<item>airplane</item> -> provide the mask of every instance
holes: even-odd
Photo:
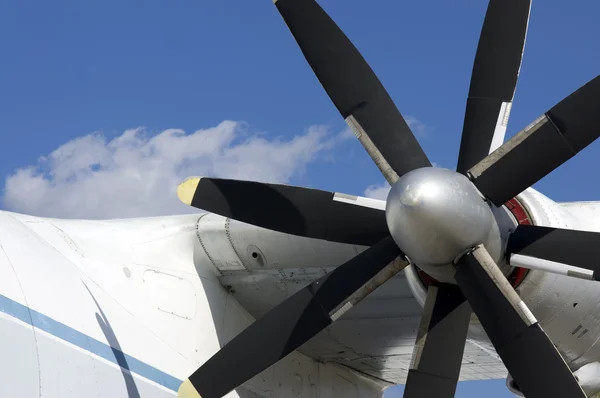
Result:
[[[531,0],[489,0],[475,59],[456,171],[432,166],[397,108],[365,60],[315,0],[273,0],[277,8],[324,89],[391,186],[387,201],[293,186],[201,177],[189,177],[176,190],[181,201],[204,212],[197,214],[110,220],[77,220],[46,218],[0,211],[0,307],[1,397],[362,397],[381,397],[392,384],[406,384],[404,397],[453,397],[459,380],[506,379],[508,390],[525,397],[586,397],[600,392],[600,267],[595,264],[600,254],[600,202],[557,203],[530,187],[600,137],[600,75],[579,88],[505,143],[504,136],[519,72],[531,7]]]

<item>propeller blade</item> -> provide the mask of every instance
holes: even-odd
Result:
[[[248,181],[192,177],[186,180],[178,188],[178,195],[181,201],[188,205],[243,222],[284,233],[342,243],[370,246],[389,236],[384,210],[370,207],[367,198],[359,198],[348,195],[305,188]]]
[[[298,348],[337,319],[363,298],[405,267],[408,263],[392,238],[388,237],[288,298],[252,324],[222,348],[196,371],[181,386],[179,396],[210,398],[220,398],[289,354]]]
[[[564,99],[522,131],[518,133],[503,145],[472,168],[468,172],[479,190],[498,207],[502,205],[567,161],[595,140],[600,134],[600,77],[599,75]]]
[[[519,225],[509,238],[507,249],[508,254],[519,254],[570,265],[594,271],[595,276],[600,274],[600,265],[596,264],[600,256],[600,233],[529,225]]]
[[[457,171],[463,174],[503,143],[521,64],[530,13],[531,0],[490,0],[481,33],[475,58],[467,103],[457,167]]]
[[[404,393],[404,398],[419,398],[426,397],[453,398],[459,377],[471,312],[470,308],[458,286],[448,284],[430,285],[422,316]]]
[[[471,252],[462,257],[458,262],[458,268],[455,275],[456,280],[507,369],[527,398],[543,398],[551,396],[577,398],[586,398],[585,394],[562,357],[528,308],[509,283],[483,245],[479,245]]]
[[[275,0],[275,4],[315,74],[336,107],[391,185],[401,176],[413,169],[432,166],[431,164],[405,121],[380,81],[359,52],[335,23],[314,0]]]

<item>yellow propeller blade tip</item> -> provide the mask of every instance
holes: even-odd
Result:
[[[181,385],[178,390],[178,394],[177,397],[180,398],[201,398],[201,397],[192,384],[189,380],[190,379],[186,379]]]
[[[180,184],[177,189],[177,193],[178,197],[183,203],[187,205],[191,205],[194,195],[202,177],[189,177]]]

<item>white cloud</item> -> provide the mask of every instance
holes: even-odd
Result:
[[[421,121],[414,117],[410,116],[405,116],[406,123],[407,123],[416,137],[423,137],[427,136],[431,132],[431,128],[423,123]]]
[[[389,183],[385,182],[379,185],[378,184],[370,185],[365,189],[364,194],[367,197],[382,200],[386,200],[389,192],[391,188]]]
[[[315,159],[318,154],[330,149],[338,142],[347,139],[345,132],[333,137],[324,126],[314,126],[289,140],[263,138],[259,135],[249,135],[241,122],[225,121],[217,126],[187,134],[183,130],[171,129],[153,135],[143,128],[129,130],[109,141],[100,133],[89,134],[69,141],[48,155],[39,159],[38,163],[17,170],[5,180],[4,205],[9,210],[42,216],[76,218],[106,218],[162,215],[199,211],[181,204],[176,197],[176,187],[187,176],[196,175],[284,183],[303,172],[306,165]]]

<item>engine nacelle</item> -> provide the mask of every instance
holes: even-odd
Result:
[[[530,188],[508,202],[505,206],[513,220],[515,226],[519,224],[530,225],[550,226],[564,228],[573,228],[578,225],[578,221],[569,211],[545,196]],[[422,307],[424,304],[427,292],[427,286],[434,280],[415,265],[412,265],[405,270],[406,276],[410,287],[413,294]],[[508,267],[503,263],[498,263],[502,270],[507,274],[507,278],[515,288],[519,291],[518,287],[527,279],[530,274],[534,277],[540,277],[544,273],[530,271],[526,269],[515,267]],[[505,245],[508,236],[502,236]]]

